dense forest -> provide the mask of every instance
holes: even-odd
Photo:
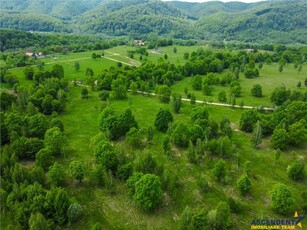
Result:
[[[33,0],[25,1],[1,1],[1,28],[6,28],[47,32],[86,33],[96,33],[115,36],[126,36],[148,38],[153,34],[172,38],[187,39],[218,40],[266,43],[301,43],[305,44],[307,39],[305,14],[307,6],[306,2],[302,0],[296,1],[265,1],[251,4],[236,2],[225,3],[219,2],[197,3],[165,2],[146,0],[112,1],[100,1],[96,0],[86,1],[58,1],[51,3],[44,2],[43,7]]]

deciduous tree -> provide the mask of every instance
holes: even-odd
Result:
[[[162,201],[162,191],[160,179],[156,175],[152,174],[145,174],[136,182],[135,187],[135,193],[133,197],[134,200],[140,207],[146,211],[150,211],[157,207]]]
[[[285,184],[279,183],[277,184],[276,184],[270,192],[271,200],[271,208],[275,211],[281,214],[286,214],[290,213],[294,211],[293,208],[294,208],[295,200],[293,195],[291,191]]]
[[[69,165],[71,175],[77,180],[80,182],[83,180],[84,176],[84,172],[83,167],[80,161],[72,161]]]

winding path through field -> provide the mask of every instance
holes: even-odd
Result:
[[[245,106],[233,105],[221,103],[210,102],[201,100],[197,100],[195,101],[196,103],[212,105],[217,106],[230,107],[234,108],[249,109],[259,109],[267,111],[274,111],[274,108],[267,107],[253,106]],[[145,95],[160,96],[154,93],[150,93],[141,91],[137,91],[137,93]],[[190,102],[192,100],[187,98],[182,98],[181,100]],[[130,91],[129,89],[128,91]]]

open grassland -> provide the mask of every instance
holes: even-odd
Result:
[[[278,64],[273,64],[267,65],[265,63],[263,67],[260,71],[260,76],[256,78],[251,79],[245,78],[243,73],[240,73],[239,81],[241,85],[241,96],[236,98],[236,103],[238,106],[242,100],[245,105],[256,106],[261,105],[267,107],[271,107],[272,105],[270,98],[272,91],[277,87],[284,85],[287,89],[296,90],[304,92],[304,87],[298,88],[297,84],[300,80],[302,84],[307,74],[307,70],[305,65],[303,72],[299,73],[297,71],[292,65],[287,65],[281,74],[278,70]],[[197,100],[204,100],[210,102],[218,102],[218,93],[223,90],[226,92],[228,100],[230,93],[230,88],[227,86],[213,86],[212,96],[205,96],[202,91],[197,91],[192,89],[192,78],[190,77],[177,82],[172,86],[172,90],[184,96],[184,89],[187,88],[190,93],[194,93]],[[262,87],[263,96],[261,98],[255,97],[251,95],[251,90],[254,84],[260,84]],[[216,74],[216,76],[222,77],[225,73]]]

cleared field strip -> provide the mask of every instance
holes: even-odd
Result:
[[[196,103],[212,105],[217,106],[230,107],[234,108],[249,109],[259,109],[267,111],[274,111],[274,108],[267,107],[251,106],[243,106],[235,105],[220,103],[210,102],[202,100],[195,100]],[[154,93],[150,93],[141,91],[137,91],[137,93],[142,94],[156,96],[161,96]],[[183,98],[180,100],[189,102],[192,100],[187,98]],[[130,91],[129,89],[128,91]]]

